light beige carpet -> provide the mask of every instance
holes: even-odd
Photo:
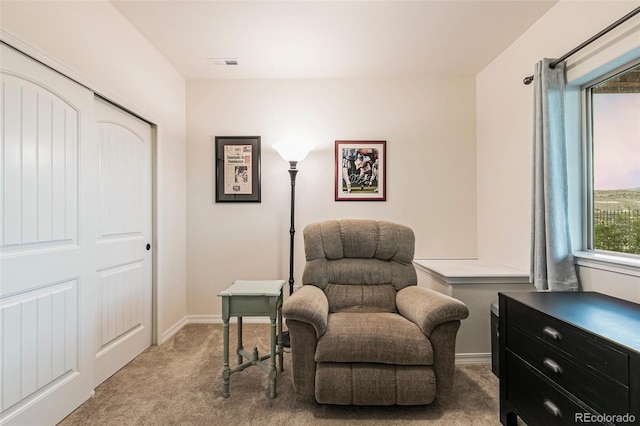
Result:
[[[491,372],[489,364],[466,364],[457,366],[454,387],[450,395],[427,406],[406,407],[402,406],[375,407],[318,405],[311,399],[297,396],[293,390],[290,371],[290,354],[285,352],[285,371],[278,374],[276,399],[268,399],[268,377],[256,366],[231,375],[230,398],[222,398],[222,324],[191,324],[186,326],[167,342],[158,347],[151,347],[98,387],[94,398],[87,401],[61,422],[62,426],[83,425],[97,426],[102,425],[369,425],[422,425],[427,424],[452,426],[499,425],[499,381]],[[269,345],[269,324],[245,324],[243,328],[244,349],[250,352],[256,345],[261,354],[267,353]],[[235,348],[236,326],[231,324],[231,348]],[[237,362],[233,352],[230,357],[232,367]]]

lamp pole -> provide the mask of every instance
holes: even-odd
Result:
[[[291,191],[290,208],[290,230],[289,228],[290,239],[289,274],[289,295],[292,295],[294,287],[294,243],[295,229],[294,225],[295,219],[295,182],[298,171],[297,166],[297,161],[289,161],[290,167],[288,171],[290,176]],[[290,347],[290,336],[288,330],[282,333],[282,342],[284,347]]]
[[[294,225],[295,219],[295,182],[298,171],[297,166],[297,161],[289,161],[290,167],[288,171],[290,176],[291,190],[290,211],[291,215],[290,220],[290,247],[289,284],[289,295],[293,294],[294,284],[294,243],[295,229]]]
[[[293,295],[294,285],[294,243],[295,229],[294,225],[295,219],[295,182],[298,171],[297,167],[297,163],[303,160],[306,156],[311,148],[310,146],[305,144],[283,143],[277,143],[272,146],[280,155],[283,159],[289,163],[289,167],[288,171],[290,176],[291,191],[290,210],[290,227],[289,231],[290,237],[289,276],[289,296]],[[284,347],[290,347],[290,338],[289,331],[287,330],[282,333],[282,343]]]

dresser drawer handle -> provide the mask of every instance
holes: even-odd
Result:
[[[558,340],[558,341],[562,340],[562,335],[556,330],[551,327],[546,326],[543,330],[542,330],[545,335],[553,339],[554,340]]]
[[[563,370],[559,364],[552,359],[550,358],[544,358],[543,361],[543,366],[550,370],[551,371],[557,374],[562,374]]]
[[[543,403],[544,408],[551,414],[556,417],[562,417],[562,413],[560,409],[551,401],[549,399],[545,399]]]

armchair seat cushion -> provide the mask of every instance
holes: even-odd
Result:
[[[340,312],[329,315],[326,332],[318,341],[315,356],[315,362],[337,362],[352,363],[357,362],[404,365],[433,365],[434,357],[431,343],[418,326],[400,315],[395,313],[379,313]]]

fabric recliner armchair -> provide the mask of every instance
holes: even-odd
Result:
[[[358,219],[343,219],[310,224],[303,230],[306,261],[301,287],[284,302],[283,310],[291,341],[292,371],[295,392],[301,395],[314,396],[318,403],[348,405],[417,405],[428,404],[451,389],[454,375],[455,341],[460,321],[468,316],[468,309],[462,302],[441,293],[418,287],[413,261],[415,238],[413,231],[408,227],[390,222]]]

